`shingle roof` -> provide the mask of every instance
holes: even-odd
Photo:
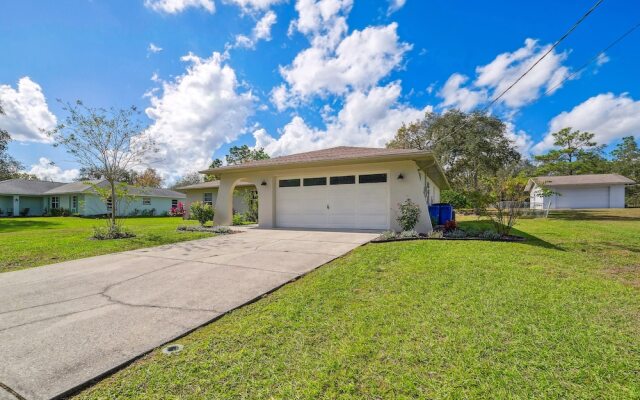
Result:
[[[353,147],[341,146],[321,150],[299,153],[262,160],[251,161],[238,165],[231,165],[208,170],[203,172],[222,172],[227,170],[244,169],[274,166],[312,162],[333,161],[356,159],[371,157],[424,155],[429,152],[411,149],[365,148],[367,147]]]
[[[109,184],[104,180],[99,180],[87,181],[91,183],[81,182],[64,183],[56,182],[51,182],[32,180],[14,179],[0,182],[0,194],[15,195],[54,195],[61,194],[82,193],[92,189],[92,184],[101,187],[105,187]],[[183,193],[177,192],[169,189],[129,186],[129,194],[136,196],[182,198],[186,197]]]
[[[45,194],[82,193],[93,189],[93,185],[103,188],[108,187],[108,182],[105,180],[92,180],[94,181],[76,182],[66,184],[49,191]],[[163,197],[180,198],[187,197],[182,193],[168,189],[145,187],[141,187],[130,185],[129,184],[128,189],[129,194],[135,196]]]
[[[9,195],[41,195],[54,188],[65,185],[65,183],[34,180],[16,179],[9,179],[11,180],[0,181],[0,194]]]
[[[600,185],[623,184],[634,184],[634,181],[619,174],[589,174],[587,175],[552,176],[542,176],[533,178],[534,181],[539,184],[543,184],[547,186],[559,186],[582,185]]]
[[[183,186],[175,188],[177,190],[181,190],[204,189],[208,189],[219,188],[220,184],[220,181],[217,180],[213,181],[205,182],[189,185]],[[250,183],[241,182],[236,184],[236,187],[249,186],[255,186]]]

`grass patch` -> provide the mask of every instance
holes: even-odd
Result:
[[[417,241],[366,245],[249,306],[243,307],[179,340],[185,349],[175,356],[165,356],[158,350],[79,395],[81,399],[125,398],[306,399],[329,398],[361,399],[396,398],[640,398],[640,291],[634,285],[610,272],[612,268],[622,268],[633,274],[640,262],[640,225],[636,220],[640,212],[623,210],[618,218],[588,218],[577,220],[557,214],[548,219],[521,220],[516,234],[527,236],[526,243],[463,241]],[[469,218],[464,225],[485,224]]]
[[[178,217],[129,218],[124,220],[124,226],[134,233],[137,237],[114,240],[92,240],[93,228],[105,226],[105,220],[70,217],[39,217],[35,218],[0,218],[0,242],[2,246],[0,253],[0,273],[74,259],[189,240],[210,237],[211,233],[193,232],[179,232],[175,229],[180,225],[189,224],[197,224],[193,221],[184,221]]]

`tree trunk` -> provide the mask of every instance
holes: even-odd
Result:
[[[110,182],[111,190],[111,214],[110,219],[111,227],[114,227],[116,222],[116,193],[115,182]]]

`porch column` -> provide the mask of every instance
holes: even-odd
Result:
[[[221,177],[215,205],[214,225],[232,225],[233,209],[233,191],[237,178],[229,178]]]
[[[13,198],[13,216],[19,216],[20,214],[20,204],[19,195],[14,195]]]

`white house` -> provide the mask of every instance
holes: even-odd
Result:
[[[530,207],[537,209],[579,209],[602,208],[625,208],[625,186],[636,182],[619,174],[592,174],[590,175],[553,176],[542,176],[530,179],[525,189],[530,192]],[[552,194],[546,197],[542,195],[543,187],[550,190]]]
[[[421,217],[416,229],[419,233],[432,231],[427,206],[440,201],[440,190],[449,188],[445,175],[431,152],[418,150],[348,147],[337,147],[327,149],[296,154],[206,170],[200,172],[220,176],[220,182],[217,192],[215,222],[221,225],[231,224],[234,186],[251,183],[257,190],[259,206],[259,227],[266,227],[393,230],[401,230],[397,220],[398,204],[409,199],[420,206]]]

